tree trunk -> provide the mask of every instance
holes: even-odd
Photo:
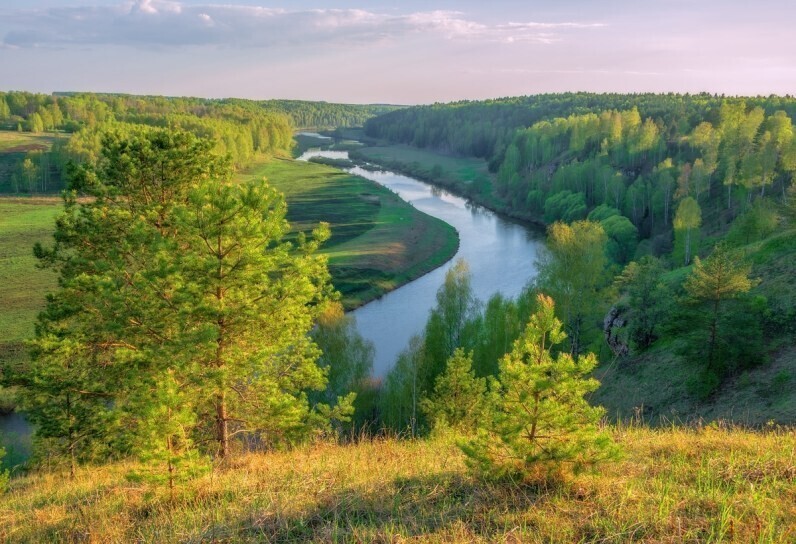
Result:
[[[685,265],[688,265],[690,262],[690,256],[691,228],[689,227],[686,232],[685,255]]]
[[[217,435],[217,439],[219,446],[219,454],[221,458],[227,458],[230,452],[229,445],[229,434],[227,412],[227,408],[225,400],[225,394],[223,390],[217,395],[216,403]]]
[[[714,304],[714,313],[710,328],[710,335],[708,351],[708,370],[713,370],[714,350],[716,341],[717,329],[717,324],[718,320],[720,299],[717,299]]]

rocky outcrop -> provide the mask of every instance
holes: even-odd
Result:
[[[610,310],[604,319],[603,330],[606,341],[613,353],[620,358],[629,355],[629,347],[626,336],[623,332],[627,324],[627,320],[624,316],[624,309],[614,306]]]

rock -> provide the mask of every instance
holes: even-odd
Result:
[[[605,338],[607,343],[614,354],[619,357],[623,357],[629,355],[629,347],[625,339],[621,334],[622,329],[628,324],[623,314],[624,310],[615,306],[610,309],[604,320],[603,329]]]

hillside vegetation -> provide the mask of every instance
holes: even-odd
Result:
[[[610,429],[625,452],[624,460],[604,466],[599,474],[584,474],[541,487],[483,481],[469,476],[459,450],[446,438],[416,440],[376,439],[348,445],[320,444],[290,452],[243,455],[186,486],[173,503],[162,493],[129,483],[125,477],[135,466],[128,463],[82,467],[71,482],[60,473],[35,473],[12,481],[10,490],[0,503],[0,540],[18,542],[382,542],[549,542],[620,543],[731,542],[788,543],[796,539],[796,438],[795,433],[775,430],[759,433],[710,427],[695,429],[670,428],[654,430],[630,426]]]
[[[532,289],[554,294],[573,349],[586,348],[599,354],[602,362],[597,374],[604,383],[594,399],[606,405],[610,415],[628,417],[641,412],[651,421],[728,418],[749,424],[796,421],[796,397],[791,386],[796,377],[793,355],[796,317],[796,234],[794,230],[796,149],[793,125],[796,103],[791,97],[728,98],[709,95],[603,95],[575,93],[413,107],[383,115],[366,122],[367,136],[381,139],[382,145],[356,150],[355,157],[408,172],[463,194],[491,208],[514,217],[550,226],[563,222],[604,248],[605,259],[581,264],[589,275],[578,277],[568,252],[585,252],[560,229],[551,235],[552,254],[539,260],[540,275]],[[748,279],[748,286],[716,298],[688,283],[696,261],[714,256]],[[493,173],[474,176],[463,165],[479,161]],[[579,304],[570,312],[567,300],[574,292]]]

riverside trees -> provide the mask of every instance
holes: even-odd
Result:
[[[59,272],[59,285],[39,319],[30,363],[14,372],[13,381],[21,387],[21,401],[42,442],[51,452],[66,455],[73,465],[80,460],[138,451],[166,466],[171,485],[180,460],[190,461],[199,452],[227,456],[247,444],[274,445],[296,442],[350,411],[351,397],[339,399],[334,410],[307,402],[307,391],[324,389],[327,375],[317,365],[318,350],[308,335],[316,316],[332,293],[325,259],[315,253],[329,230],[321,225],[310,239],[300,236],[295,244],[282,240],[288,229],[284,199],[264,182],[232,185],[228,162],[211,153],[212,144],[186,133],[155,129],[137,129],[125,134],[113,131],[103,138],[102,155],[96,167],[83,167],[73,176],[71,191],[65,194],[65,211],[58,219],[53,248],[35,248],[42,265]]]

